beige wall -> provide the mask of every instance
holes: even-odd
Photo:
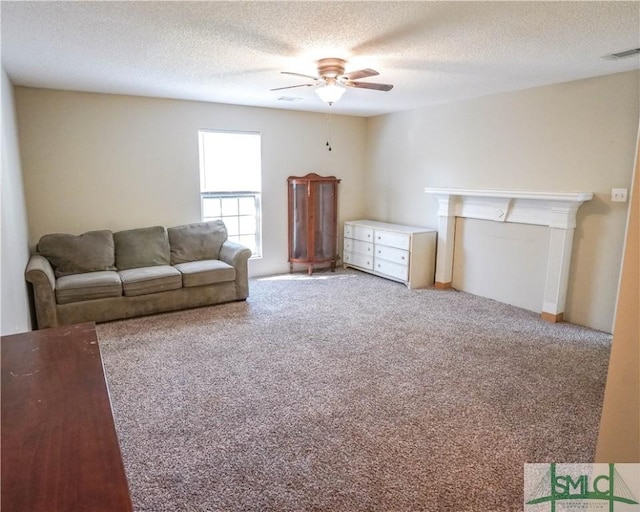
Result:
[[[0,255],[1,277],[0,285],[1,289],[1,319],[0,330],[2,335],[28,331],[32,328],[27,288],[24,273],[29,256],[27,214],[25,204],[23,184],[15,115],[13,87],[3,67],[1,73],[2,123],[0,130],[2,140],[1,201],[0,213],[1,217],[1,251]]]
[[[437,201],[423,192],[424,187],[446,187],[496,189],[529,189],[541,191],[591,191],[595,198],[579,210],[565,316],[568,321],[611,332],[628,204],[610,202],[610,188],[630,186],[639,111],[639,72],[630,72],[509,93],[372,118],[367,122],[367,215],[375,219],[437,227]],[[494,288],[493,283],[481,275],[472,275],[475,281],[484,281],[475,293],[488,296]],[[536,270],[536,261],[522,261],[522,267],[514,272]],[[496,251],[507,250],[496,237]],[[516,280],[518,275],[504,275],[505,280]],[[514,297],[502,297],[505,302],[513,302]],[[539,274],[535,279],[544,280]]]
[[[286,177],[310,172],[341,177],[339,207],[341,220],[363,216],[364,202],[361,186],[364,177],[365,119],[333,115],[333,152],[326,151],[328,124],[326,115],[281,110],[162,99],[49,90],[19,87],[15,89],[32,244],[43,234],[54,232],[80,233],[92,229],[116,230],[154,225],[171,226],[200,221],[198,150],[198,129],[212,129],[261,132],[262,136],[263,208],[263,259],[250,261],[250,274],[259,275],[288,271]]]
[[[640,137],[639,135],[631,207],[627,229],[623,266],[620,283],[612,347],[596,456],[596,462],[630,462],[640,463],[640,320],[639,316],[640,294],[640,188],[639,180],[640,164]]]
[[[538,276],[545,274],[550,242],[549,229],[544,226],[494,222],[469,218],[456,218],[453,276],[452,287],[540,313],[542,309],[545,281]],[[523,269],[521,261],[527,261],[527,268]],[[505,279],[505,275],[513,277]],[[471,256],[468,251],[474,251]]]

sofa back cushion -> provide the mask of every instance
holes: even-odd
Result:
[[[176,264],[202,260],[213,260],[218,259],[221,246],[227,239],[227,232],[225,224],[220,220],[192,224],[174,227],[167,229],[168,233],[171,253],[171,264]]]
[[[118,270],[124,270],[134,268],[148,267],[162,265],[169,265],[170,257],[168,236],[166,228],[162,226],[156,226],[152,227],[142,228],[121,231],[114,233],[115,249],[115,262]]]
[[[113,232],[106,230],[86,232],[80,235],[62,234],[58,233],[45,235],[38,241],[37,251],[49,260],[53,267],[56,277],[90,272],[115,270],[115,258]]]

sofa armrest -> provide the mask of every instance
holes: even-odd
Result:
[[[53,268],[48,260],[41,255],[36,254],[31,256],[27,266],[25,274],[26,280],[33,285],[35,307],[36,311],[37,324],[39,329],[54,327],[58,325],[57,314],[57,308],[55,294],[55,276]]]
[[[220,260],[234,267],[236,272],[236,300],[243,300],[247,298],[249,294],[248,283],[248,260],[251,255],[250,249],[236,242],[226,240],[222,246],[219,255]]]
[[[251,255],[250,249],[236,242],[226,240],[223,244],[220,250],[219,257],[220,260],[236,268],[240,265],[246,264]]]
[[[38,284],[49,285],[51,289],[55,289],[55,276],[53,268],[49,261],[44,256],[37,254],[31,256],[26,269],[26,279],[34,285]]]

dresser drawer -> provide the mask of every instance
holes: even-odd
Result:
[[[343,255],[343,263],[355,266],[364,268],[369,270],[373,270],[373,256],[349,252],[345,251]]]
[[[409,264],[409,252],[405,250],[385,246],[381,245],[375,245],[375,255],[376,259],[382,259],[405,266]]]
[[[394,263],[384,260],[376,258],[375,260],[374,271],[403,281],[408,281],[408,274],[409,270],[408,266]]]
[[[369,242],[365,242],[360,240],[356,240],[348,238],[344,238],[344,252],[353,252],[368,255],[373,255],[373,244]]]
[[[350,238],[369,242],[373,242],[373,228],[366,227],[348,224],[345,224],[344,231],[344,238]]]
[[[374,242],[378,244],[405,250],[409,250],[410,244],[410,236],[408,235],[397,233],[393,233],[385,231],[376,230]]]

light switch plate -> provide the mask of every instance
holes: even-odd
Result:
[[[614,202],[626,202],[627,200],[628,189],[624,188],[612,188],[611,191],[611,201]]]

